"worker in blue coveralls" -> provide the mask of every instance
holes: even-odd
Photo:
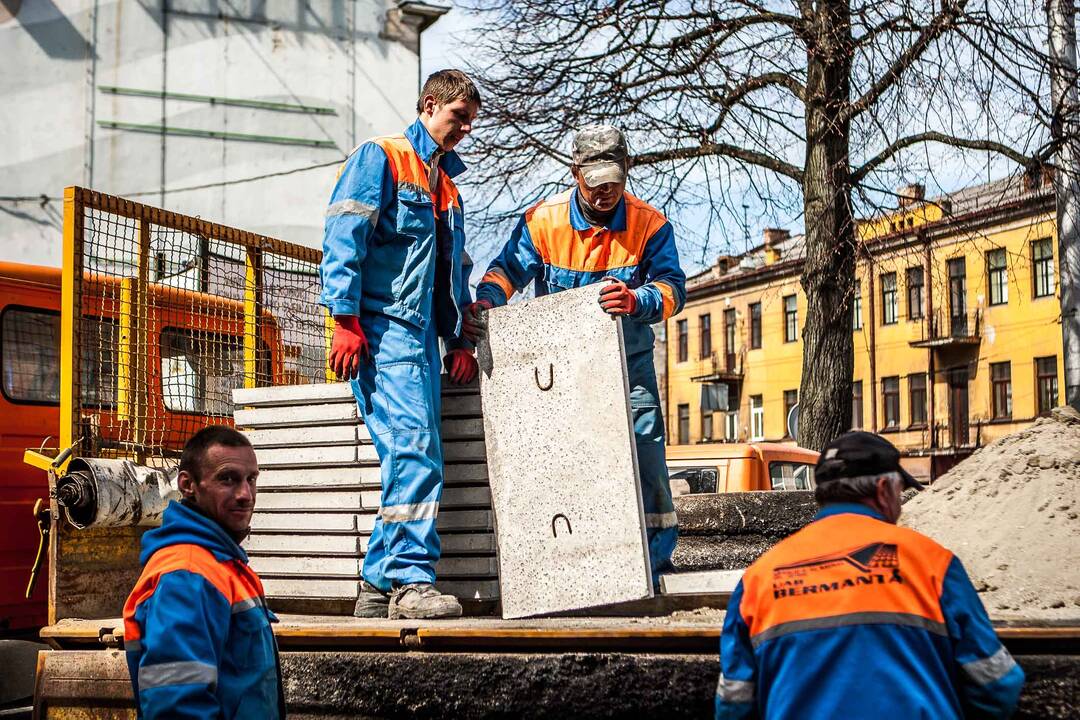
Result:
[[[654,587],[661,573],[669,569],[679,530],[666,469],[664,427],[653,360],[654,335],[649,325],[665,320],[680,311],[685,299],[685,275],[680,266],[671,225],[659,211],[625,191],[630,159],[624,133],[609,124],[584,127],[574,136],[572,174],[577,187],[540,202],[524,213],[504,248],[489,267],[476,291],[477,301],[465,311],[465,336],[474,342],[485,334],[484,310],[503,305],[532,280],[537,296],[603,282],[598,301],[606,312],[623,318],[631,403]]]
[[[335,319],[329,362],[337,376],[348,379],[380,459],[382,492],[381,504],[364,559],[361,590],[353,613],[358,617],[421,618],[458,617],[463,609],[456,598],[435,589],[435,566],[441,551],[436,522],[443,485],[443,462],[440,435],[440,372],[444,363],[452,383],[470,383],[478,373],[472,345],[462,337],[462,312],[471,300],[467,284],[472,264],[464,250],[463,205],[453,179],[466,168],[453,149],[469,133],[482,101],[476,87],[463,72],[443,69],[427,78],[417,104],[418,119],[401,134],[374,138],[360,145],[344,163],[326,212],[321,300]],[[439,337],[444,339],[448,351],[440,363]]]

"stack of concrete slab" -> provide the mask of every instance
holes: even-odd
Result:
[[[358,593],[360,569],[380,503],[381,490],[379,460],[347,383],[234,390],[235,422],[255,446],[260,468],[257,503],[250,536],[243,544],[263,581],[268,597],[279,600],[336,601],[338,607],[346,608]],[[477,385],[457,388],[444,381],[442,425],[446,480],[437,523],[442,541],[442,558],[436,567],[439,588],[467,600],[489,601],[498,597],[497,567],[480,400]]]

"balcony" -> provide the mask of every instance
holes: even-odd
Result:
[[[981,309],[974,309],[955,315],[946,310],[942,309],[936,311],[933,315],[925,317],[916,332],[916,336],[909,343],[913,348],[952,348],[972,346],[978,346],[981,341]]]
[[[692,382],[737,382],[742,380],[744,372],[745,347],[740,347],[736,353],[712,353],[707,361],[703,362],[707,370],[706,374],[691,377]]]

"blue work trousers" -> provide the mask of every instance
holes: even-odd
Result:
[[[673,570],[672,557],[678,537],[678,526],[671,493],[666,463],[664,429],[651,348],[627,356],[631,409],[633,419],[640,481],[654,588],[659,588],[659,574]]]
[[[362,574],[366,581],[385,592],[409,583],[433,583],[441,546],[435,525],[443,486],[443,463],[440,430],[441,405],[439,344],[433,322],[424,331],[409,323],[380,314],[361,315],[361,325],[371,346],[371,360],[361,365],[359,377],[350,384],[380,460],[382,494],[380,508],[364,560]]]

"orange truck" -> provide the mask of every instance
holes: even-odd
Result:
[[[60,434],[60,359],[61,269],[0,262],[0,580],[0,634],[27,634],[47,624],[47,567],[42,567],[30,599],[24,596],[39,547],[40,535],[33,507],[40,498],[48,508],[48,481],[46,473],[23,462],[25,449],[48,448],[55,455]],[[178,450],[192,429],[213,422],[232,423],[231,387],[222,386],[217,394],[205,391],[207,382],[228,385],[236,374],[222,370],[243,363],[244,303],[178,288],[151,285],[144,332],[155,341],[146,344],[145,368],[139,382],[145,386],[143,415],[155,419],[155,445]],[[93,435],[91,445],[103,455],[125,451],[139,452],[122,442],[124,421],[117,412],[119,382],[116,350],[122,323],[120,303],[103,303],[84,309],[80,331],[84,343],[95,343],[111,349],[81,368],[83,436]],[[264,316],[259,335],[259,374],[285,383],[284,347],[274,319]],[[86,295],[119,297],[119,278],[88,275],[81,286]]]
[[[814,469],[819,453],[790,444],[774,443],[716,443],[667,447],[666,451],[672,495],[767,491],[814,490]]]

